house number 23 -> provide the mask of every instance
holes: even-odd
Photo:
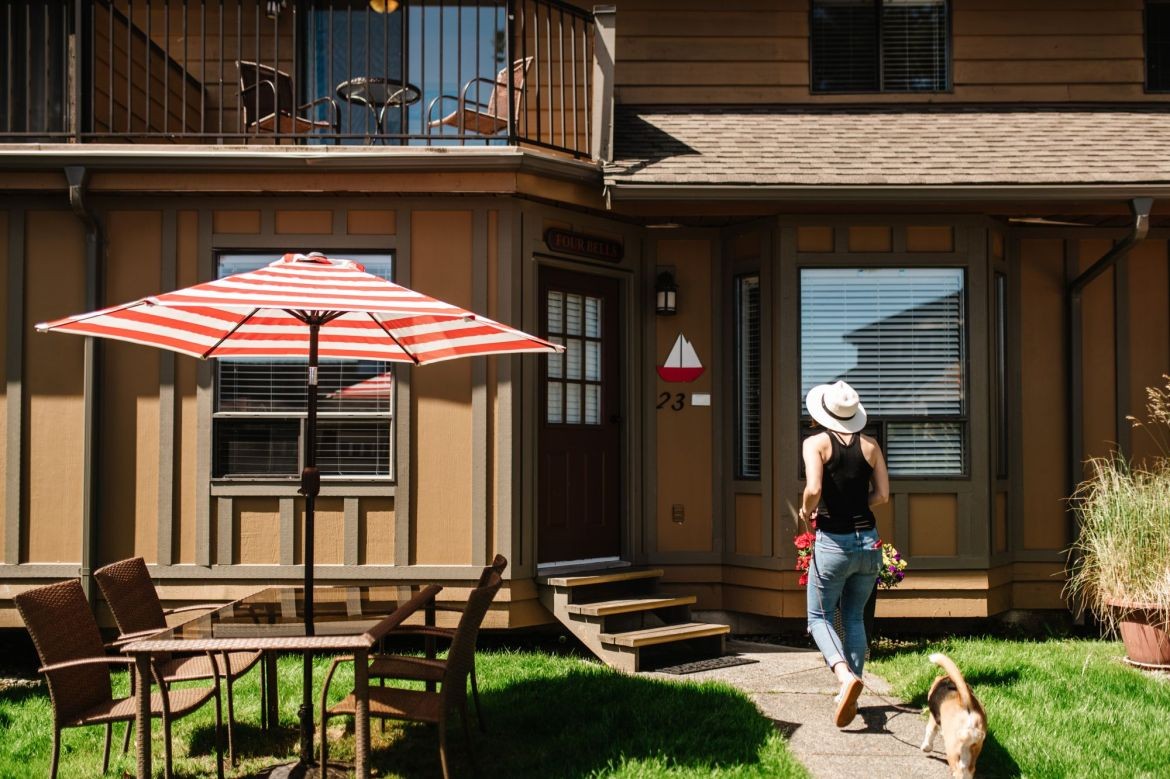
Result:
[[[669,392],[663,392],[658,395],[657,409],[661,410],[668,407],[672,410],[677,411],[681,411],[685,406],[685,393],[679,393],[673,394]]]

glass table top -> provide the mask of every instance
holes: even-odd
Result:
[[[304,616],[304,587],[271,587],[258,592],[177,626],[149,640],[201,641],[211,639],[259,639],[308,636]],[[314,587],[313,610],[313,636],[348,636],[359,635],[371,629],[419,591],[420,587],[408,585],[384,585],[378,586]],[[424,615],[420,612],[412,616],[411,622],[421,622]]]

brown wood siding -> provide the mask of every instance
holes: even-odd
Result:
[[[135,132],[166,133],[199,132],[203,103],[203,86],[179,60],[169,55],[164,45],[138,25],[146,14],[139,13],[131,21],[124,3],[112,13],[108,7],[95,3],[94,12],[93,130],[102,133]],[[161,19],[157,29],[163,29]],[[160,142],[170,142],[165,136]]]
[[[1133,249],[1128,258],[1128,290],[1129,304],[1126,312],[1129,324],[1129,390],[1125,412],[1140,419],[1146,419],[1147,387],[1167,385],[1164,375],[1170,373],[1170,300],[1166,297],[1170,287],[1170,274],[1168,270],[1168,246],[1166,240],[1147,240]],[[1132,432],[1131,451],[1135,462],[1141,463],[1152,457],[1164,455],[1158,440],[1147,431],[1137,429]]]
[[[412,563],[467,563],[471,562],[472,498],[472,415],[471,360],[457,360],[414,369],[412,373],[412,396],[417,399],[412,434],[413,465]],[[411,287],[465,308],[472,308],[472,213],[468,211],[414,211],[411,219]]]
[[[156,3],[151,6],[118,0],[116,4],[124,15],[130,16],[137,31],[151,40],[172,62],[171,69],[186,73],[189,80],[198,85],[206,105],[203,132],[243,132],[237,59],[254,60],[277,67],[287,73],[293,73],[293,13],[282,13],[275,23],[265,16],[263,2],[249,3],[227,2],[221,8],[216,2],[188,3],[185,23],[178,4]],[[272,143],[262,133],[252,143]],[[189,130],[200,131],[197,115]],[[154,64],[151,70],[161,73],[161,65]],[[188,105],[193,98],[189,88]]]
[[[1105,272],[1084,290],[1082,297],[1082,314],[1083,318],[1082,339],[1083,428],[1085,458],[1106,456],[1117,448],[1118,434],[1116,407],[1116,341],[1114,317],[1114,287],[1116,278],[1115,269]],[[1079,272],[1083,272],[1110,249],[1112,242],[1107,240],[1083,240],[1079,242]]]
[[[1020,306],[1020,331],[1010,334],[1020,355],[1022,461],[1016,465],[1022,476],[1022,539],[1024,550],[1058,550],[1066,545],[1067,454],[1069,439],[1065,382],[1060,378],[1066,375],[1063,301],[1065,276],[1064,271],[1063,242],[1059,240],[1021,240],[1019,272],[1019,297],[1028,304]]]
[[[27,413],[24,422],[27,436],[24,485],[27,490],[26,519],[22,527],[22,562],[78,562],[81,558],[81,534],[83,466],[83,339],[73,336],[35,333],[33,324],[81,311],[85,301],[84,236],[80,221],[69,211],[30,211],[26,217],[26,308],[24,344],[25,364],[24,384]]]
[[[711,269],[713,244],[705,240],[664,240],[657,243],[660,264],[673,265],[680,292],[677,316],[656,318],[654,365],[662,365],[680,333],[691,341],[699,359],[708,370],[692,383],[667,383],[655,375],[657,398],[668,393],[672,398],[660,409],[650,411],[656,416],[657,476],[657,509],[656,514],[657,552],[711,552],[713,543],[712,478],[713,453],[711,406],[697,407],[692,404],[692,394],[696,392],[711,393],[714,379],[712,369],[712,319],[710,293],[713,282]],[[672,521],[672,506],[682,505],[685,515],[683,523]],[[684,407],[678,412],[670,408],[679,393],[684,395]]]
[[[953,90],[948,93],[813,95],[809,86],[809,0],[730,0],[717,6],[695,0],[665,4],[657,0],[617,0],[617,100],[629,104],[704,104],[894,102],[1166,101],[1170,96],[1144,93],[1142,0],[1079,0],[1073,4],[1051,0],[951,0]]]
[[[111,561],[142,555],[150,564],[157,560],[157,532],[159,468],[159,350],[107,339],[101,343],[102,359],[100,402],[101,424],[99,462],[99,495],[102,532],[98,533],[100,558]],[[162,211],[117,211],[107,214],[108,236],[104,306],[152,295],[159,290],[162,244]]]
[[[735,553],[741,555],[759,555],[763,553],[762,544],[762,497],[757,494],[736,494],[734,501],[735,513],[734,517],[735,525]]]
[[[177,408],[174,429],[175,460],[174,465],[174,504],[176,508],[176,519],[172,524],[174,542],[173,559],[179,564],[194,564],[196,557],[196,535],[198,488],[198,450],[200,434],[198,423],[197,386],[198,361],[175,357],[175,395]],[[180,211],[177,220],[177,256],[176,289],[199,283],[198,260],[198,211]]]

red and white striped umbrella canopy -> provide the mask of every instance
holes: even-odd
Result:
[[[308,357],[310,334],[306,321],[315,315],[328,321],[319,330],[318,357],[393,361],[420,364],[487,354],[564,351],[562,347],[368,273],[357,262],[318,255],[287,254],[266,267],[97,311],[36,325],[38,332],[57,331],[104,337],[163,348],[197,357]]]

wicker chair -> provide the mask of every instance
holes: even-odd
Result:
[[[13,598],[35,645],[48,683],[53,710],[53,745],[49,777],[55,779],[59,760],[61,731],[66,728],[102,724],[106,725],[102,771],[103,775],[108,769],[113,722],[134,722],[136,709],[134,697],[113,699],[109,671],[101,665],[134,665],[130,657],[107,657],[99,630],[78,579],[21,592]],[[161,690],[151,696],[151,715],[163,720],[166,778],[172,777],[171,722],[194,711],[214,697],[216,708],[216,751],[218,778],[224,776],[221,742],[222,714],[217,674],[212,686],[167,690],[156,670],[155,677]]]
[[[239,91],[245,131],[252,133],[261,132],[287,134],[311,133],[317,130],[331,130],[335,137],[340,131],[340,111],[335,101],[329,97],[324,97],[299,105],[295,102],[293,80],[288,74],[275,68],[255,62],[236,60],[239,77]],[[305,113],[319,105],[328,105],[330,120],[318,120]]]
[[[422,681],[428,683],[428,690],[432,690],[434,684],[441,682],[445,671],[446,661],[433,659],[433,652],[428,652],[427,658],[389,654],[372,655],[369,673],[370,680],[377,679],[383,683],[386,678]],[[420,635],[430,639],[453,640],[456,630],[452,628],[414,625],[402,625],[390,631],[390,635]],[[501,577],[508,564],[507,558],[497,553],[490,565],[484,567],[475,588],[485,587],[493,573]],[[487,732],[481,704],[479,698],[476,672],[473,655],[470,677],[472,697],[481,731]],[[461,606],[436,604],[438,610],[462,610]]]
[[[501,69],[494,80],[482,77],[470,79],[463,87],[458,97],[449,95],[439,95],[431,100],[427,108],[427,132],[446,126],[455,127],[460,136],[470,132],[482,135],[494,135],[508,128],[509,67]],[[517,60],[511,66],[514,97],[514,109],[513,120],[518,121],[521,114],[526,76],[534,57]],[[437,105],[441,111],[445,101],[455,101],[455,109],[437,119],[431,117]],[[468,99],[468,93],[475,87],[472,96],[478,98],[483,84],[491,90],[486,103]]]
[[[127,636],[139,636],[167,629],[166,615],[217,608],[215,604],[201,604],[172,609],[163,609],[144,560],[139,557],[113,563],[96,570],[94,576],[113,614],[118,628],[123,637],[117,643],[123,643]],[[263,656],[263,652],[232,652],[214,655],[214,660],[207,654],[161,658],[158,667],[163,683],[219,678],[226,679],[228,726],[228,759],[235,765],[236,759],[234,744],[234,705],[233,686],[235,681],[250,670]],[[263,682],[264,667],[261,663],[262,720],[269,708],[263,698],[268,686]],[[122,751],[128,748],[130,729],[128,727]]]
[[[492,571],[486,584],[472,591],[457,628],[445,663],[438,692],[385,687],[367,687],[369,717],[421,722],[438,725],[440,762],[444,779],[450,778],[446,748],[447,716],[453,709],[459,712],[470,755],[474,764],[467,714],[467,681],[472,666],[479,628],[501,584],[500,575]],[[340,663],[353,661],[352,656],[334,659],[326,676],[321,696],[321,732],[325,734],[329,718],[340,716],[354,716],[357,709],[356,689],[332,707],[327,706],[329,688],[335,671]],[[328,765],[328,739],[323,737],[321,743],[321,765]]]

